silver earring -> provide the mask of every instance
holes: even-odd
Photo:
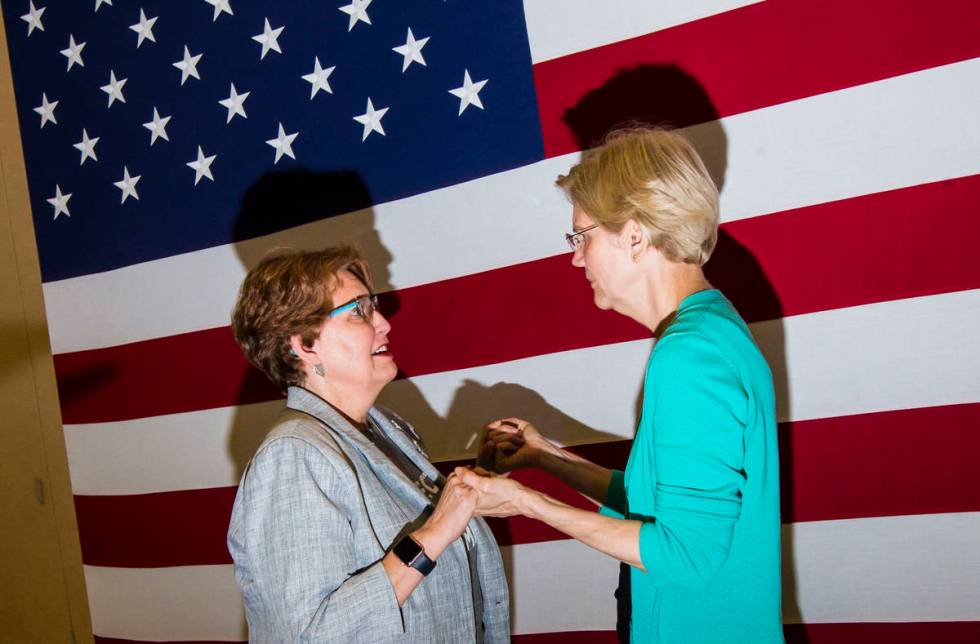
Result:
[[[294,349],[290,348],[289,351],[290,356],[295,357],[293,358],[298,358],[298,354],[296,353]]]
[[[314,370],[316,374],[317,375],[321,377],[325,376],[325,371],[322,365],[323,364],[318,364],[314,365]]]

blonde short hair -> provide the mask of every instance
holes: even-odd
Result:
[[[719,218],[718,192],[701,159],[689,142],[677,133],[661,129],[631,128],[616,131],[607,136],[602,145],[583,154],[583,159],[566,174],[558,177],[556,184],[599,225],[618,233],[629,220],[637,220],[649,240],[669,261],[702,265],[708,261],[717,241]]]

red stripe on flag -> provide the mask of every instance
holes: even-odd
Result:
[[[980,510],[980,404],[959,405],[905,410],[790,423],[780,426],[781,490],[784,523],[865,517],[973,511]]]
[[[977,511],[980,505],[980,403],[876,413],[779,424],[782,521],[786,523],[867,517]],[[521,516],[504,520],[494,519],[489,522],[500,544],[530,543],[569,538],[548,525]],[[514,479],[579,508],[591,509],[595,506],[548,474],[538,471],[517,471],[513,475]],[[583,446],[575,451],[602,465],[619,469],[625,467],[630,441]],[[462,462],[438,464],[445,473]]]
[[[782,464],[783,522],[791,522],[980,510],[980,403],[860,415],[780,425]],[[230,563],[225,540],[236,488],[230,487],[136,495],[74,497],[84,563],[92,565],[124,567],[147,567]],[[547,525],[522,517],[490,521],[500,546],[568,538]],[[594,509],[590,503],[549,475],[539,471],[519,471],[513,478],[577,507]],[[576,447],[578,453],[608,467],[623,468],[629,449],[628,440]],[[445,473],[461,462],[439,463]]]
[[[237,486],[149,494],[101,496],[75,495],[74,500],[84,563],[91,565],[125,567],[163,567],[168,566],[231,563],[231,558],[226,546],[226,537]]]
[[[911,622],[889,623],[842,623],[798,624],[784,625],[786,644],[866,644],[876,642],[885,642],[889,644],[975,644],[980,641],[980,622],[964,622]]]
[[[707,266],[708,278],[727,295],[749,322],[876,302],[980,287],[980,262],[964,262],[980,245],[980,227],[975,226],[976,203],[980,202],[980,174],[736,221],[724,225],[717,252]],[[392,311],[391,347],[403,375],[415,376],[648,337],[648,331],[626,317],[594,308],[590,288],[567,254],[402,290],[384,295],[382,309]],[[248,366],[226,327],[100,349],[54,356],[65,423],[81,423],[120,420],[271,400],[280,394],[263,376]],[[935,213],[943,213],[943,225],[935,225]]]
[[[771,0],[668,29],[536,64],[534,74],[546,157],[556,156],[593,146],[611,127],[632,119],[681,127],[980,56],[980,40],[976,36],[976,26],[980,21],[980,3],[957,0],[896,4],[888,0],[875,0],[856,3],[846,0],[803,3],[792,0]]]

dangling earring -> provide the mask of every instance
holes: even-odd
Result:
[[[321,377],[325,376],[325,371],[322,365],[323,364],[315,364],[314,367],[315,374]]]

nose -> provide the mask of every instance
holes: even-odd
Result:
[[[585,264],[582,247],[584,246],[580,245],[573,250],[573,254],[571,260],[572,265],[580,268],[584,268]]]
[[[386,334],[390,332],[391,327],[390,323],[384,315],[379,310],[375,310],[372,316],[371,321],[376,333],[379,334]]]

